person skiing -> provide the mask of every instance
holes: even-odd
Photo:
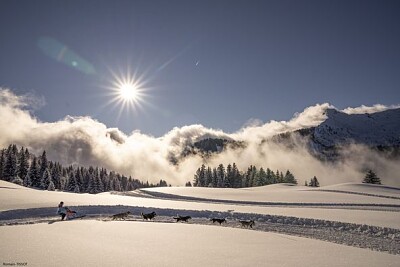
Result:
[[[76,212],[71,210],[67,207],[64,207],[64,202],[61,201],[58,206],[57,213],[57,214],[61,215],[61,220],[64,220],[67,215],[67,219],[68,218],[74,215]]]

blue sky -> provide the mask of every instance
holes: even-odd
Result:
[[[161,136],[174,127],[198,123],[233,133],[250,119],[273,120],[286,120],[306,107],[318,103],[328,102],[339,108],[378,104],[399,104],[400,62],[400,3],[396,1],[11,1],[1,0],[0,5],[0,86],[10,88],[18,94],[32,93],[45,98],[47,104],[34,113],[41,121],[56,121],[68,115],[93,117],[111,127],[117,127],[127,133],[136,130],[156,136]],[[112,98],[107,94],[114,78],[111,72],[125,72],[129,70],[142,75],[148,89],[139,109],[119,112],[120,106],[105,104]],[[55,41],[78,57],[53,58],[51,52]],[[40,40],[54,40],[44,46],[40,46]],[[94,71],[86,71],[90,65]]]

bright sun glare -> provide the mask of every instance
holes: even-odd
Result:
[[[126,83],[127,84],[122,84],[119,88],[119,92],[121,97],[125,100],[129,101],[134,100],[138,97],[138,91],[134,84]]]
[[[126,75],[121,74],[117,75],[117,74],[111,71],[114,79],[111,83],[111,86],[107,87],[110,91],[109,96],[111,96],[110,101],[106,105],[111,104],[119,109],[118,119],[124,110],[128,111],[132,110],[135,111],[140,108],[145,101],[144,99],[146,95],[145,91],[148,90],[143,86],[147,83],[143,80],[143,76],[137,77],[137,73],[131,74],[128,68]]]

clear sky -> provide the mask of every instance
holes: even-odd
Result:
[[[400,1],[281,1],[70,1],[0,1],[0,86],[10,88],[18,94],[31,93],[44,97],[47,104],[34,113],[42,121],[56,121],[68,115],[93,117],[109,127],[117,127],[127,133],[136,130],[159,137],[174,127],[199,123],[205,126],[231,132],[238,130],[250,119],[271,120],[286,120],[310,105],[326,102],[341,108],[379,103],[388,105],[400,103]],[[106,105],[111,99],[109,88],[114,80],[113,73],[135,73],[145,81],[143,101],[133,110],[124,109],[119,115],[121,106],[116,104]]]

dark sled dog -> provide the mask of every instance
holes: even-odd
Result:
[[[239,220],[239,223],[240,221],[242,227],[253,228],[253,227],[255,224],[254,220]]]
[[[141,215],[144,220],[152,220],[156,215],[156,214],[153,210],[153,212],[147,214],[143,214],[143,213],[142,211]]]
[[[224,218],[220,219],[222,218],[213,218],[209,220],[213,222],[213,223],[218,222],[220,225],[225,222],[226,224],[226,219]]]
[[[113,215],[112,216],[112,220],[121,219],[125,220],[131,213],[132,212],[128,211],[126,212]]]
[[[191,219],[191,216],[181,216],[177,215],[177,217],[173,217],[176,221],[177,222],[181,221],[184,222],[188,222],[189,219]]]

